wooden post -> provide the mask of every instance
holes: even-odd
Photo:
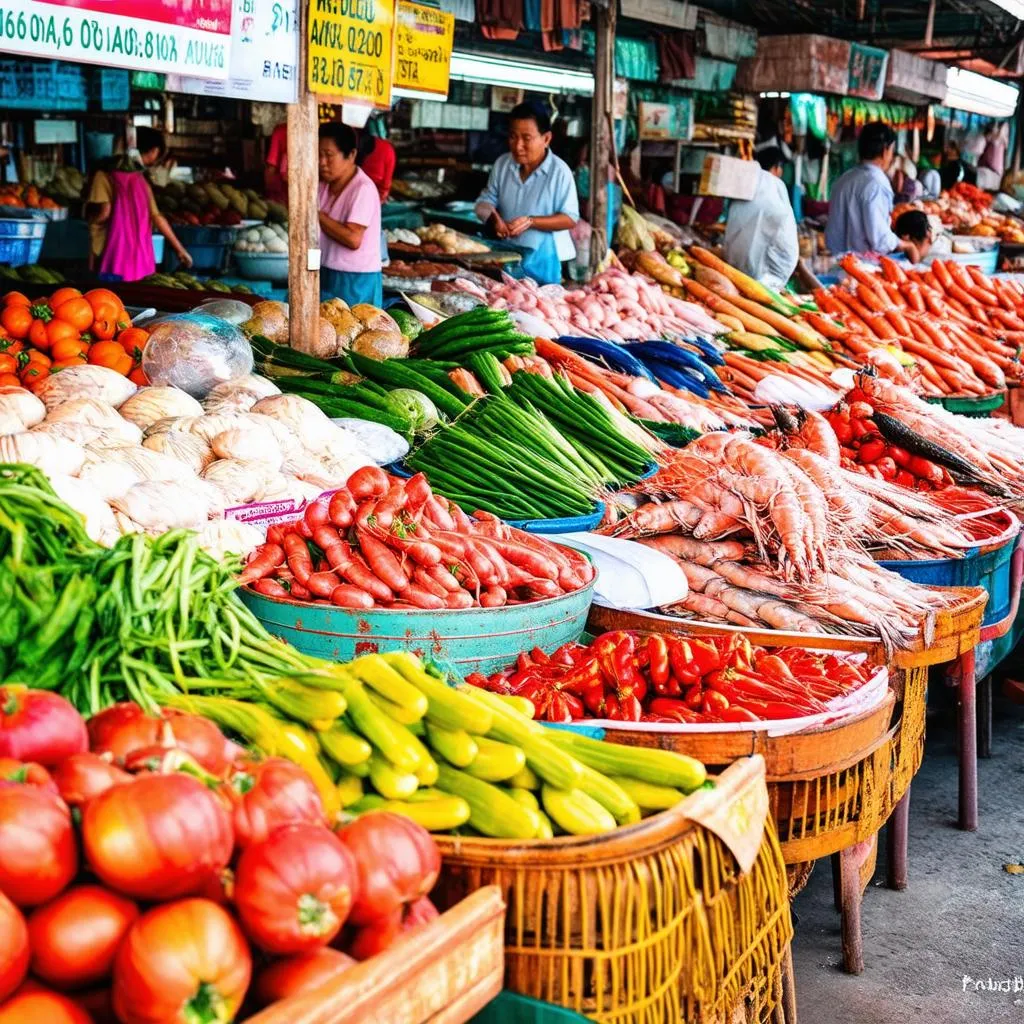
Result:
[[[594,9],[596,40],[595,84],[592,109],[590,160],[591,221],[592,225],[590,269],[593,274],[605,256],[610,242],[607,229],[608,217],[608,174],[612,151],[612,120],[615,71],[614,52],[617,3],[599,0]]]
[[[934,24],[936,9],[936,0],[930,0],[924,36],[924,43],[925,47],[931,47],[933,42],[934,34]]]
[[[289,239],[289,343],[294,347],[301,336],[315,329],[319,308],[319,271],[320,263],[317,191],[318,179],[318,107],[316,97],[307,89],[307,30],[308,0],[299,0],[299,81],[297,102],[287,107]]]

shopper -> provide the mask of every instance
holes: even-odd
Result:
[[[320,275],[322,299],[339,297],[351,306],[361,303],[382,305],[382,284],[380,240],[381,212],[378,190],[369,177],[356,165],[357,141],[355,131],[349,126],[334,122],[321,125],[319,131],[319,169],[320,183],[318,197],[322,260]]]
[[[288,186],[287,182],[288,170],[287,125],[285,121],[275,127],[270,138],[264,168],[264,195],[266,199],[287,204],[288,199]]]
[[[918,261],[924,260],[931,248],[933,241],[931,227],[928,217],[922,210],[909,210],[900,215],[896,220],[893,229],[899,239],[913,244],[917,251]]]
[[[563,262],[573,259],[576,251],[569,232],[579,219],[578,197],[571,170],[566,163],[550,151],[551,127],[549,115],[532,105],[524,103],[512,109],[509,120],[509,153],[499,157],[493,166],[487,185],[476,203],[476,214],[501,239],[512,239],[528,250],[519,271],[542,284],[561,282]]]
[[[913,262],[918,262],[918,254],[914,243],[898,239],[890,227],[893,204],[893,191],[887,174],[895,155],[896,136],[891,127],[881,122],[870,122],[862,128],[858,141],[860,164],[840,176],[833,188],[825,234],[826,246],[835,255],[850,252],[875,252],[886,254],[899,250],[907,253]]]
[[[159,163],[167,153],[163,135],[145,126],[136,129],[138,160],[125,155],[94,174],[86,203],[85,211],[90,233],[90,269],[97,265],[100,273],[112,280],[135,281],[153,273],[156,268],[152,237],[154,227],[166,240],[186,268],[191,267],[192,259],[166,219],[160,212],[144,170]]]
[[[757,151],[756,158],[760,166],[755,194],[749,201],[731,200],[724,238],[724,257],[727,262],[769,287],[778,289],[784,287],[795,270],[800,255],[796,221],[786,188],[782,180],[784,156],[780,147],[770,146]]]
[[[396,153],[393,145],[387,140],[373,133],[368,125],[360,134],[358,143],[357,164],[376,186],[382,204],[386,202],[390,193],[396,166]]]

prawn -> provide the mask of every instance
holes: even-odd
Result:
[[[682,536],[659,536],[640,540],[640,543],[672,556],[690,561],[706,567],[716,566],[719,561],[737,561],[744,556],[745,546],[742,542],[736,541],[705,542]]]
[[[613,536],[640,536],[678,532],[681,529],[688,532],[694,528],[706,512],[706,508],[686,500],[677,500],[661,504],[653,503],[643,506],[607,530],[602,530]]]

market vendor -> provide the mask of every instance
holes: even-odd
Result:
[[[357,166],[357,136],[350,126],[333,122],[320,125],[319,134],[319,184],[318,198],[322,261],[320,279],[322,299],[341,298],[351,306],[361,303],[382,305],[381,238],[381,205],[377,187],[365,172]]]
[[[558,283],[562,278],[562,263],[574,258],[576,250],[569,233],[579,219],[578,199],[572,172],[566,163],[550,151],[551,127],[549,115],[532,105],[524,103],[514,108],[510,114],[509,153],[499,157],[492,168],[487,185],[476,203],[476,214],[501,239],[510,239],[529,250],[520,266],[521,273],[543,284]]]
[[[796,267],[799,257],[799,244],[796,221],[786,188],[782,180],[784,157],[782,150],[775,145],[758,150],[756,158],[760,166],[755,194],[749,201],[731,200],[723,243],[725,261],[769,287],[777,289],[785,287]]]
[[[897,237],[890,227],[894,198],[892,186],[887,173],[894,160],[897,136],[890,126],[882,122],[870,122],[862,128],[858,141],[860,164],[841,175],[833,187],[825,235],[826,244],[831,253],[837,256],[847,252],[874,252],[885,254],[901,250],[915,263],[919,262],[919,254],[914,243]]]
[[[933,242],[931,225],[928,217],[922,210],[908,210],[900,215],[893,226],[894,233],[903,241],[909,241],[916,247],[919,260],[924,260],[931,248]]]

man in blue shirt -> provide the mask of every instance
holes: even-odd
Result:
[[[893,190],[887,174],[895,155],[896,135],[889,126],[881,122],[870,122],[862,128],[858,141],[858,149],[861,163],[840,176],[833,189],[825,235],[826,246],[836,256],[848,252],[875,252],[886,254],[899,250],[906,253],[913,264],[919,262],[920,254],[915,243],[907,239],[901,240],[893,231],[890,224],[893,206]]]
[[[491,171],[487,185],[476,203],[476,215],[491,228],[497,237],[513,239],[531,251],[523,260],[522,271],[542,284],[561,282],[561,263],[576,256],[570,232],[580,217],[575,181],[568,165],[549,150],[551,138],[550,119],[542,110],[524,102],[510,113],[509,152],[498,158]]]

